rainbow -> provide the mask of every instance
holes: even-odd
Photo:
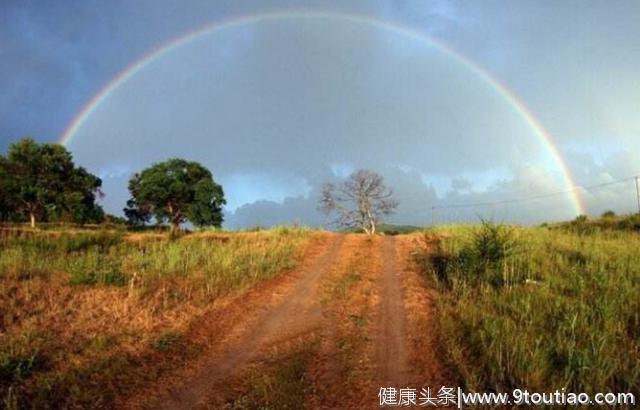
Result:
[[[223,30],[244,25],[272,20],[291,19],[336,19],[393,31],[428,44],[461,65],[490,86],[493,91],[509,104],[510,109],[524,121],[546,150],[561,171],[563,182],[567,188],[576,214],[586,214],[585,208],[573,177],[552,136],[536,118],[523,102],[513,91],[478,64],[445,44],[418,30],[389,22],[383,22],[371,17],[349,14],[309,11],[288,11],[284,12],[271,12],[254,15],[247,15],[209,24],[169,41],[150,51],[124,69],[87,102],[65,129],[59,142],[64,145],[70,144],[77,132],[97,108],[118,88],[150,64],[182,46],[204,35]]]

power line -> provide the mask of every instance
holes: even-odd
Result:
[[[640,211],[640,176],[634,176],[589,186],[573,186],[565,190],[561,191],[526,197],[506,199],[506,200],[456,204],[442,205],[432,205],[430,206],[432,221],[434,217],[434,211],[439,210],[455,209],[477,207],[491,206],[515,203],[525,202],[543,199],[566,194],[580,190],[591,192],[610,186],[619,184],[635,180],[638,198],[639,213]],[[411,213],[424,213],[427,209],[413,212]]]
[[[640,176],[637,176],[633,179],[635,179],[636,193],[637,196],[638,212],[640,215]]]
[[[613,181],[605,183],[589,186],[574,186],[566,190],[533,196],[520,198],[514,198],[505,200],[497,201],[484,202],[461,204],[454,204],[435,207],[438,209],[464,208],[469,207],[486,206],[506,204],[512,203],[525,202],[547,198],[560,195],[564,195],[579,190],[592,191],[609,186],[627,182],[634,179],[636,177],[630,177]]]

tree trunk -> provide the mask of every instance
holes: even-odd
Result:
[[[30,224],[31,228],[35,228],[36,224],[35,214],[32,211],[30,214]]]
[[[171,229],[171,233],[174,234],[178,232],[179,231],[180,219],[180,215],[179,210],[175,212],[173,207],[170,202],[168,205],[168,209],[170,216]]]
[[[366,219],[366,223],[368,227],[367,231],[368,235],[374,235],[376,230],[376,227],[374,218],[369,208],[367,206]]]

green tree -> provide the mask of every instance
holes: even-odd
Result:
[[[100,189],[102,182],[99,178],[86,171],[83,167],[79,167],[74,169],[67,181],[64,192],[61,195],[61,203],[65,206],[59,207],[58,220],[71,221],[79,223],[98,223],[103,221],[105,216],[103,209],[95,205],[96,195],[102,196]]]
[[[95,203],[96,195],[101,195],[100,189],[102,181],[81,167],[75,167],[71,153],[62,145],[49,143],[39,144],[30,138],[24,138],[10,146],[3,165],[6,182],[2,183],[12,211],[28,219],[34,228],[37,219],[65,220],[77,222],[98,222],[104,211]]]
[[[603,212],[601,216],[602,218],[609,219],[615,218],[616,215],[614,211],[612,210],[608,210],[604,212]]]
[[[0,221],[5,221],[9,220],[11,207],[10,200],[10,180],[7,169],[7,162],[5,158],[0,155]]]
[[[131,196],[124,211],[130,222],[135,224],[146,223],[154,216],[158,223],[169,222],[174,231],[178,229],[180,224],[188,220],[197,226],[221,226],[223,221],[222,206],[226,203],[222,187],[215,182],[210,171],[199,163],[180,159],[170,159],[163,162],[155,164],[132,177],[129,182],[129,189]]]

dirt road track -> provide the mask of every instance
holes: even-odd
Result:
[[[325,234],[312,246],[299,271],[286,275],[273,285],[260,286],[248,293],[245,299],[237,301],[208,319],[221,321],[224,325],[202,324],[208,331],[202,333],[205,346],[210,346],[195,363],[188,364],[145,393],[118,408],[184,409],[221,408],[238,387],[234,377],[243,376],[248,368],[259,369],[266,351],[272,347],[281,347],[284,355],[288,341],[311,336],[321,341],[309,377],[315,385],[308,406],[312,408],[377,408],[377,389],[385,386],[408,387],[436,386],[445,380],[437,355],[437,338],[434,332],[435,314],[432,293],[409,262],[413,239],[402,237]],[[326,300],[327,290],[348,282],[349,278],[357,278],[356,282],[345,289],[340,299]],[[351,346],[349,351],[335,346]]]
[[[405,316],[403,290],[403,280],[401,271],[397,269],[395,241],[394,237],[388,236],[384,238],[382,247],[383,265],[380,280],[379,330],[377,336],[377,361],[378,365],[377,378],[381,386],[398,386],[407,384],[408,372],[405,327]]]
[[[167,393],[152,404],[148,403],[141,407],[160,409],[188,409],[205,406],[217,383],[230,376],[251,361],[264,345],[292,337],[298,334],[311,331],[319,325],[321,317],[317,293],[318,281],[336,259],[343,240],[342,236],[332,235],[322,256],[312,261],[302,269],[294,286],[281,292],[277,303],[259,314],[252,324],[235,324],[245,330],[234,343],[226,343],[229,347],[218,354],[202,359],[198,371],[186,378],[182,384],[169,387]],[[249,302],[246,309],[250,309]]]

